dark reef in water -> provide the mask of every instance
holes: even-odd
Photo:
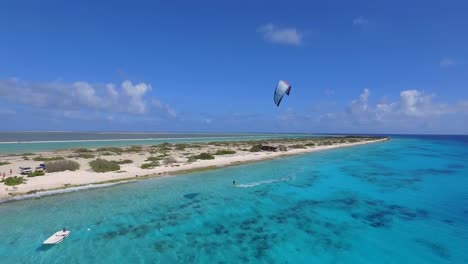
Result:
[[[389,190],[394,190],[402,188],[408,188],[412,186],[416,183],[421,181],[419,173],[415,175],[409,174],[404,172],[398,173],[393,169],[391,169],[383,165],[370,163],[365,166],[345,166],[341,167],[341,169],[345,175],[349,175],[353,177],[377,186],[384,189]]]
[[[425,239],[416,239],[415,241],[419,244],[430,250],[432,253],[441,258],[446,259],[450,259],[450,254],[448,249],[444,246],[438,243],[433,242]]]
[[[189,199],[193,199],[201,193],[188,193],[190,194],[186,194],[182,197]]]
[[[461,169],[465,168],[465,165],[461,164],[449,164],[448,163],[447,168],[452,169]]]

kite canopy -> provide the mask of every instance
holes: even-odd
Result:
[[[283,80],[280,80],[277,85],[275,90],[274,97],[274,104],[275,102],[276,106],[279,106],[284,95],[285,94],[289,95],[291,89],[291,85],[287,82]]]

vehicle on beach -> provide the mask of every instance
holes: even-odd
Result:
[[[32,171],[31,167],[19,167],[20,171],[20,174],[23,175],[27,175],[33,173],[33,169]]]

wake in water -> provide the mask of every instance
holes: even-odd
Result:
[[[260,185],[269,184],[277,182],[283,182],[293,180],[296,178],[294,177],[284,177],[280,178],[272,179],[260,181],[244,184],[235,185],[234,187],[243,188],[247,188],[254,187]]]

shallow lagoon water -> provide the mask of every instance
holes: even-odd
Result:
[[[410,138],[396,137],[387,142],[320,152],[174,177],[158,178],[109,187],[0,204],[0,253],[3,263],[251,263],[468,263],[468,145],[466,137],[449,138],[439,137]],[[62,244],[51,247],[42,247],[41,242],[64,226],[73,232]],[[236,188],[232,186],[233,179],[238,183]]]

